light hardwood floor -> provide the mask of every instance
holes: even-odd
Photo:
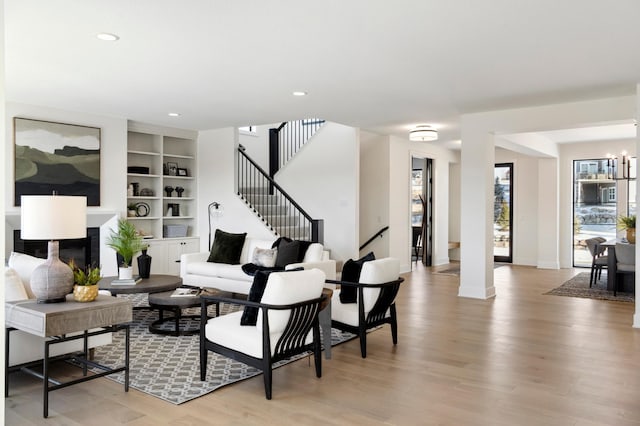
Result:
[[[42,420],[41,385],[35,380],[18,373],[13,375],[9,398],[5,399],[5,420],[8,425],[103,425],[115,424],[148,425],[168,424],[177,425],[206,424],[229,425],[299,424],[342,425],[347,424],[430,425],[640,425],[640,330],[631,328],[634,304],[542,295],[575,274],[578,270],[540,270],[529,267],[503,266],[495,270],[496,299],[484,301],[457,297],[458,277],[431,273],[430,269],[420,267],[408,275],[397,300],[399,315],[399,344],[393,347],[388,326],[369,334],[367,359],[361,359],[357,340],[333,348],[333,359],[323,362],[323,378],[315,378],[313,366],[305,359],[274,370],[273,401],[265,400],[261,376],[232,385],[180,406],[175,406],[134,390],[124,393],[121,386],[105,378],[53,392],[50,398],[50,419]]]

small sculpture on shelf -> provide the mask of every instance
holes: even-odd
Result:
[[[177,197],[182,197],[182,195],[185,189],[183,187],[177,186],[175,189],[177,193]]]
[[[167,197],[171,197],[174,190],[174,188],[173,187],[168,185],[167,187],[166,185],[164,189],[167,195]]]

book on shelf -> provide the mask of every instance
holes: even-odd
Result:
[[[116,279],[112,280],[111,285],[135,285],[142,281],[142,280],[143,279],[138,276],[130,279]]]
[[[174,290],[174,291],[171,296],[172,297],[194,297],[199,295],[202,289],[198,288],[188,287],[179,287]]]

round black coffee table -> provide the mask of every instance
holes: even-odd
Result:
[[[195,315],[182,315],[182,310],[187,308],[200,307],[200,296],[192,296],[172,297],[173,291],[164,291],[166,292],[151,293],[148,297],[148,301],[150,309],[159,309],[159,319],[153,322],[149,326],[149,331],[156,334],[171,335],[175,336],[186,335],[193,335],[199,333],[199,326],[196,328],[180,328],[180,319],[187,319],[200,320],[200,314]],[[174,328],[170,330],[160,327],[165,323],[169,321],[174,321]],[[173,312],[173,317],[164,317],[164,310]]]
[[[105,277],[100,280],[98,284],[100,290],[109,290],[113,296],[120,294],[156,293],[157,292],[171,291],[182,285],[182,280],[179,276],[165,275],[152,275],[147,279],[142,279],[139,283],[130,285],[113,285],[112,281],[117,279],[117,277]]]

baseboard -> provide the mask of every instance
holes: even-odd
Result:
[[[537,263],[537,268],[542,269],[560,269],[559,262],[555,261],[550,261],[548,262],[542,261]]]

